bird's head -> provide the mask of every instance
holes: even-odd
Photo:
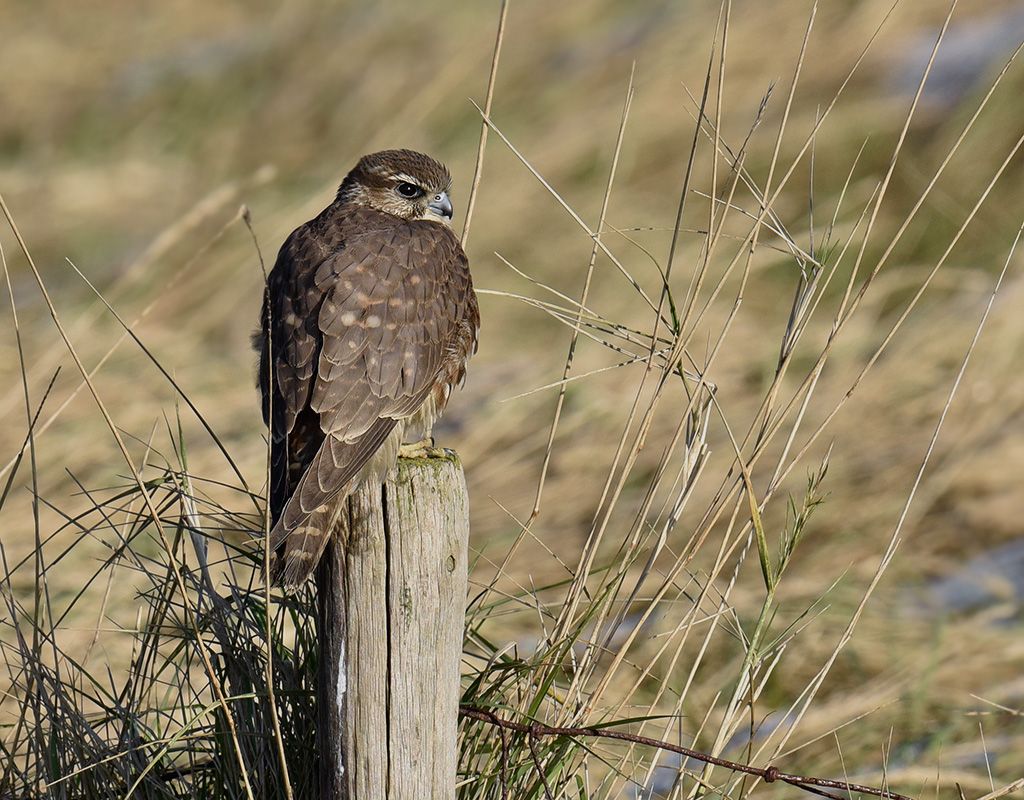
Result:
[[[449,196],[451,177],[446,167],[429,156],[413,151],[401,149],[383,151],[363,156],[341,184],[338,194],[338,201],[370,208],[408,220],[426,220],[450,225],[453,211]]]

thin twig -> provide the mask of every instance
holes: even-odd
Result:
[[[502,796],[502,800],[509,800],[508,777],[508,748],[507,735],[505,729],[499,728],[499,734],[501,745],[501,751],[500,756],[501,760],[500,771],[501,771],[500,778]]]
[[[527,724],[504,719],[489,710],[467,705],[460,705],[459,713],[461,717],[487,723],[503,730],[509,730],[527,735],[533,752],[533,739],[546,736],[589,737],[609,739],[649,746],[668,751],[699,761],[761,778],[767,783],[781,781],[808,792],[828,797],[836,797],[821,789],[836,789],[846,792],[854,792],[892,800],[913,800],[909,797],[883,789],[854,784],[844,780],[827,779],[784,772],[775,766],[757,767],[713,756],[707,753],[653,738],[618,731],[588,727],[565,727],[551,726],[536,722]]]
[[[546,800],[554,800],[554,796],[546,777],[542,762],[536,748],[536,741],[543,733],[542,726],[536,723],[532,726],[527,726],[528,736],[528,742],[531,755],[544,789]]]

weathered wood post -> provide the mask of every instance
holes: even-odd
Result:
[[[319,713],[320,780],[322,800],[447,800],[455,797],[459,679],[467,584],[468,500],[461,462],[451,450],[442,457],[400,460],[396,476],[381,485],[364,486],[349,499],[345,546],[331,544],[317,572],[320,638]]]

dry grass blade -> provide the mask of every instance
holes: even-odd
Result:
[[[477,151],[477,156],[467,206],[465,220],[461,237],[461,244],[463,248],[467,247],[471,223],[483,170],[484,157],[489,127],[486,123],[482,123]],[[484,103],[484,114],[488,116],[491,112],[497,73],[508,10],[509,0],[502,0],[493,53]]]
[[[483,120],[489,128],[493,130],[508,148],[543,186],[556,201],[585,232],[590,239],[595,242],[598,248],[613,264],[626,279],[633,288],[641,296],[652,311],[657,311],[656,306],[638,282],[626,269],[619,260],[608,248],[600,238],[597,233],[588,226],[579,215],[558,193],[551,185],[530,163],[519,151],[481,108],[474,103]]]
[[[977,800],[994,800],[1020,791],[1024,791],[1024,777],[979,797]]]

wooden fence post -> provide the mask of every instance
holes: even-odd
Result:
[[[459,679],[467,584],[468,500],[461,463],[452,451],[443,457],[400,460],[396,475],[383,485],[364,486],[349,498],[344,547],[337,536],[326,552],[317,573],[320,649],[318,742],[321,756],[320,779],[322,800],[451,800],[455,797]]]

